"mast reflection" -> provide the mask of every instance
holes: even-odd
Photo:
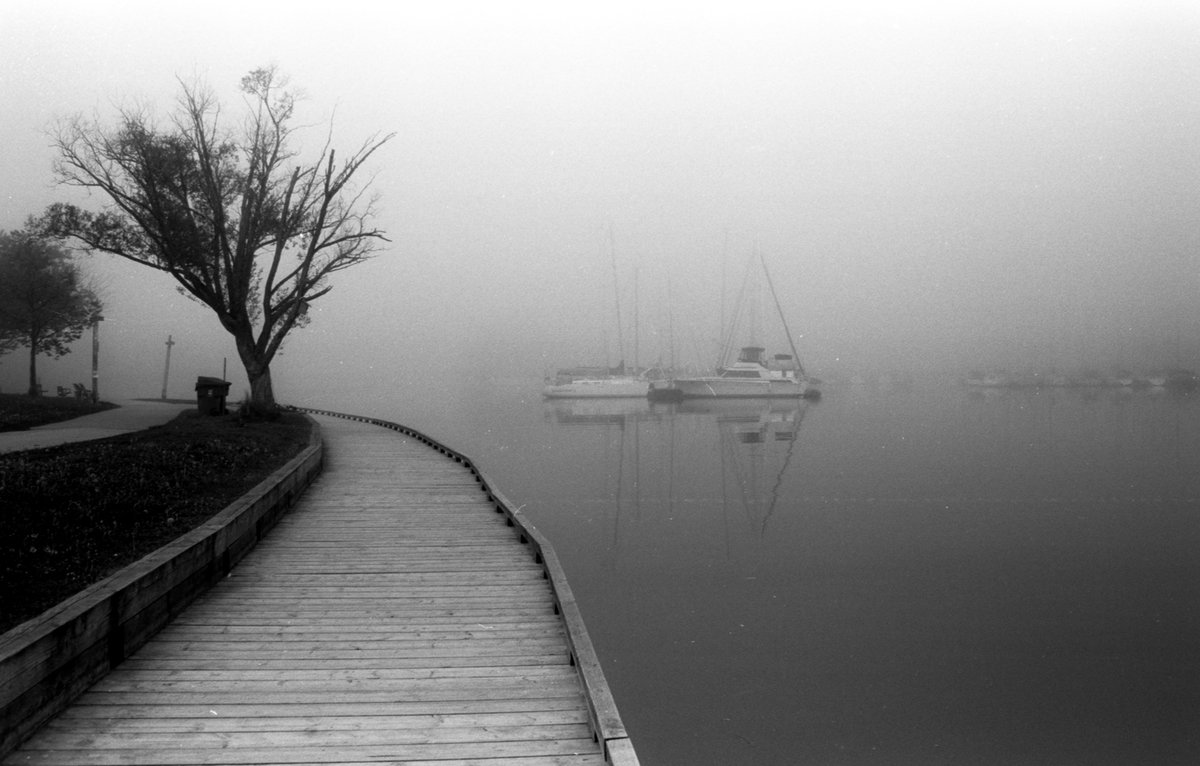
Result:
[[[561,434],[553,440],[555,455],[571,464],[572,471],[558,476],[592,507],[605,509],[607,564],[615,567],[623,547],[659,537],[658,529],[673,528],[676,541],[698,552],[723,539],[726,558],[733,558],[733,539],[762,540],[779,508],[796,499],[795,470],[799,465],[799,433],[808,407],[818,405],[803,399],[764,398],[760,399],[702,399],[654,403],[642,400],[556,400],[543,402],[543,419]]]
[[[797,438],[809,403],[802,399],[778,399],[710,400],[697,399],[680,402],[677,406],[680,416],[711,416],[715,421],[721,449],[721,474],[722,498],[727,514],[733,501],[739,503],[746,517],[757,529],[760,535],[764,534],[780,500],[782,484],[796,453]]]

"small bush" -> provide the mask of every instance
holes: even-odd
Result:
[[[243,424],[254,422],[273,422],[279,419],[282,411],[277,405],[265,405],[253,402],[247,393],[238,406],[237,413],[238,421]]]

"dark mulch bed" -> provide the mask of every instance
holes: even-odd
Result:
[[[243,422],[237,415],[205,416],[191,411],[160,427],[101,440],[0,455],[0,632],[6,631],[178,537],[214,515],[287,462],[307,445],[311,423],[300,414],[286,413],[276,420]]]
[[[71,419],[115,407],[112,403],[104,402],[94,404],[89,400],[66,397],[32,397],[22,394],[0,394],[0,432],[25,430],[37,426]]]

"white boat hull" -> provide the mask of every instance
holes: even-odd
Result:
[[[614,378],[610,379],[582,379],[560,384],[547,385],[543,390],[543,397],[548,398],[622,398],[647,397],[650,385],[648,381],[634,378]]]
[[[807,381],[788,379],[752,379],[717,377],[700,377],[702,378],[677,379],[672,382],[671,386],[680,398],[742,398],[803,397],[807,390]]]

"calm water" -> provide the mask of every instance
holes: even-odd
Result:
[[[646,402],[543,402],[531,380],[477,388],[440,401],[411,397],[404,408],[367,412],[416,426],[472,456],[553,542],[565,565],[626,724],[645,764],[1169,764],[1200,761],[1200,397],[1108,390],[1013,391],[984,396],[951,386],[886,392],[864,388],[827,388],[822,402],[652,405]]]

